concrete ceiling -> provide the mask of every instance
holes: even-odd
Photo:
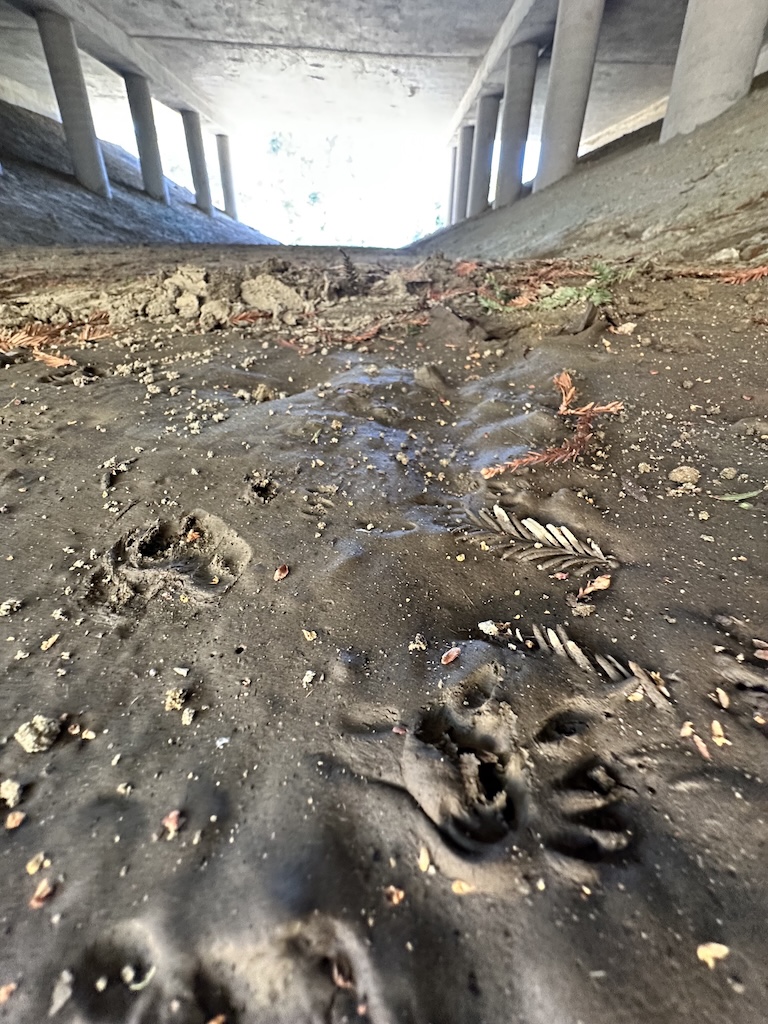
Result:
[[[491,41],[510,10],[510,0],[323,0],[146,0],[76,0],[83,26],[98,20],[114,26],[156,62],[170,69],[204,99],[219,124],[236,134],[258,119],[297,124],[302,122],[392,127],[445,137],[459,103]],[[671,74],[687,0],[607,0],[588,131],[597,133],[664,92]],[[34,22],[4,0],[0,0],[0,74],[53,103]],[[551,36],[557,0],[515,1],[530,8],[528,34],[546,45]],[[122,97],[121,84],[89,65],[89,83],[99,97]],[[501,66],[487,80],[490,87],[501,84]]]

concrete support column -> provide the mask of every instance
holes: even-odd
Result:
[[[187,109],[181,111],[191,169],[195,191],[197,207],[209,215],[213,216],[213,208],[208,174],[205,156],[200,117],[196,111]]]
[[[500,95],[484,95],[479,98],[472,151],[471,166],[467,205],[467,216],[471,217],[484,211],[488,206],[488,200],[494,143],[501,99]]]
[[[506,206],[518,199],[522,188],[522,171],[529,126],[538,59],[538,44],[530,42],[510,47],[507,54],[505,84],[500,119],[500,154],[494,208]]]
[[[450,166],[449,189],[446,218],[446,224],[450,225],[454,223],[453,218],[453,213],[456,185],[457,161],[457,145],[451,146]]]
[[[145,191],[153,198],[166,203],[169,201],[166,181],[163,172],[148,81],[143,75],[125,72],[123,75],[132,116],[137,143]]]
[[[238,220],[236,199],[229,141],[229,136],[222,134],[216,134],[216,140],[221,182],[223,191],[225,213],[234,220]]]
[[[668,106],[659,141],[664,142],[676,135],[692,132],[697,126],[718,116],[748,93],[754,74],[768,18],[768,0],[689,0],[672,82]]]
[[[82,71],[73,24],[68,18],[50,10],[36,10],[35,16],[49,71],[61,116],[69,153],[77,180],[89,190],[106,198],[111,198],[111,191],[100,145],[96,136],[85,82]]]
[[[572,171],[576,162],[591,83],[605,0],[560,0],[554,38],[547,95],[542,128],[539,169],[534,184],[534,192],[547,187]]]
[[[452,213],[452,223],[459,223],[467,217],[467,204],[471,166],[474,131],[474,125],[464,125],[460,130],[458,139],[457,156],[456,180],[454,192],[454,203]]]

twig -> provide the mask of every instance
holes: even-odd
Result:
[[[593,422],[597,415],[618,413],[624,409],[622,401],[615,401],[602,405],[591,403],[576,409],[571,407],[577,396],[577,391],[567,370],[554,376],[554,383],[561,394],[561,403],[558,411],[559,415],[577,417],[574,433],[571,438],[565,439],[560,445],[548,447],[542,451],[530,451],[526,455],[504,463],[482,468],[481,475],[487,480],[501,475],[508,471],[514,472],[521,468],[532,466],[555,465],[573,461],[585,453],[593,436]]]

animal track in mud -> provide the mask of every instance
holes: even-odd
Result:
[[[628,763],[617,752],[622,745],[617,721],[625,712],[627,696],[638,689],[637,675],[606,680],[591,666],[589,672],[552,650],[540,649],[530,653],[501,651],[498,663],[481,665],[447,698],[424,709],[409,727],[398,753],[387,762],[380,748],[377,755],[358,741],[352,745],[351,768],[370,778],[378,778],[407,792],[453,847],[476,858],[497,860],[525,852],[533,855],[545,849],[584,862],[615,862],[631,857],[639,832],[634,804],[640,788]]]
[[[630,790],[623,784],[618,764],[610,757],[601,757],[591,752],[591,734],[599,725],[602,715],[584,712],[584,707],[565,707],[541,724],[536,723],[533,736],[507,701],[491,698],[480,708],[467,712],[442,704],[424,712],[415,734],[416,743],[435,749],[442,757],[439,786],[449,788],[450,798],[442,801],[442,814],[432,819],[452,841],[469,852],[502,843],[506,851],[512,845],[520,849],[542,846],[585,861],[609,860],[629,849],[635,835],[625,805]],[[409,792],[427,810],[419,783]],[[404,778],[417,781],[404,763]]]
[[[272,475],[256,471],[248,474],[244,477],[245,488],[240,498],[248,505],[265,505],[270,503],[277,495],[280,489],[279,485]]]
[[[250,546],[219,518],[199,510],[177,522],[158,520],[146,527],[135,529],[119,539],[104,555],[101,566],[90,578],[86,598],[89,602],[105,604],[116,610],[129,605],[146,604],[157,596],[198,605],[216,601],[236,583],[252,557]]]
[[[165,934],[158,934],[152,926],[129,920],[111,926],[84,948],[77,961],[69,970],[71,978],[71,1003],[79,1020],[102,1024],[203,1024],[219,1015],[234,1020],[230,1001],[221,985],[210,979],[195,958],[176,949]]]

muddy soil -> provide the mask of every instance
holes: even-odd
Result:
[[[765,822],[768,811],[768,587],[765,582],[768,442],[765,342],[768,300],[763,280],[736,283],[656,265],[488,264],[394,256],[277,255],[257,261],[250,253],[68,253],[64,268],[44,252],[4,258],[0,387],[0,655],[0,794],[7,803],[0,847],[0,1020],[81,1022],[495,1024],[756,1024],[766,1019]],[[556,448],[563,459],[488,476],[483,469]],[[623,407],[587,417],[590,436],[576,443],[583,406],[617,402]],[[566,370],[578,392],[565,401],[552,379]]]

